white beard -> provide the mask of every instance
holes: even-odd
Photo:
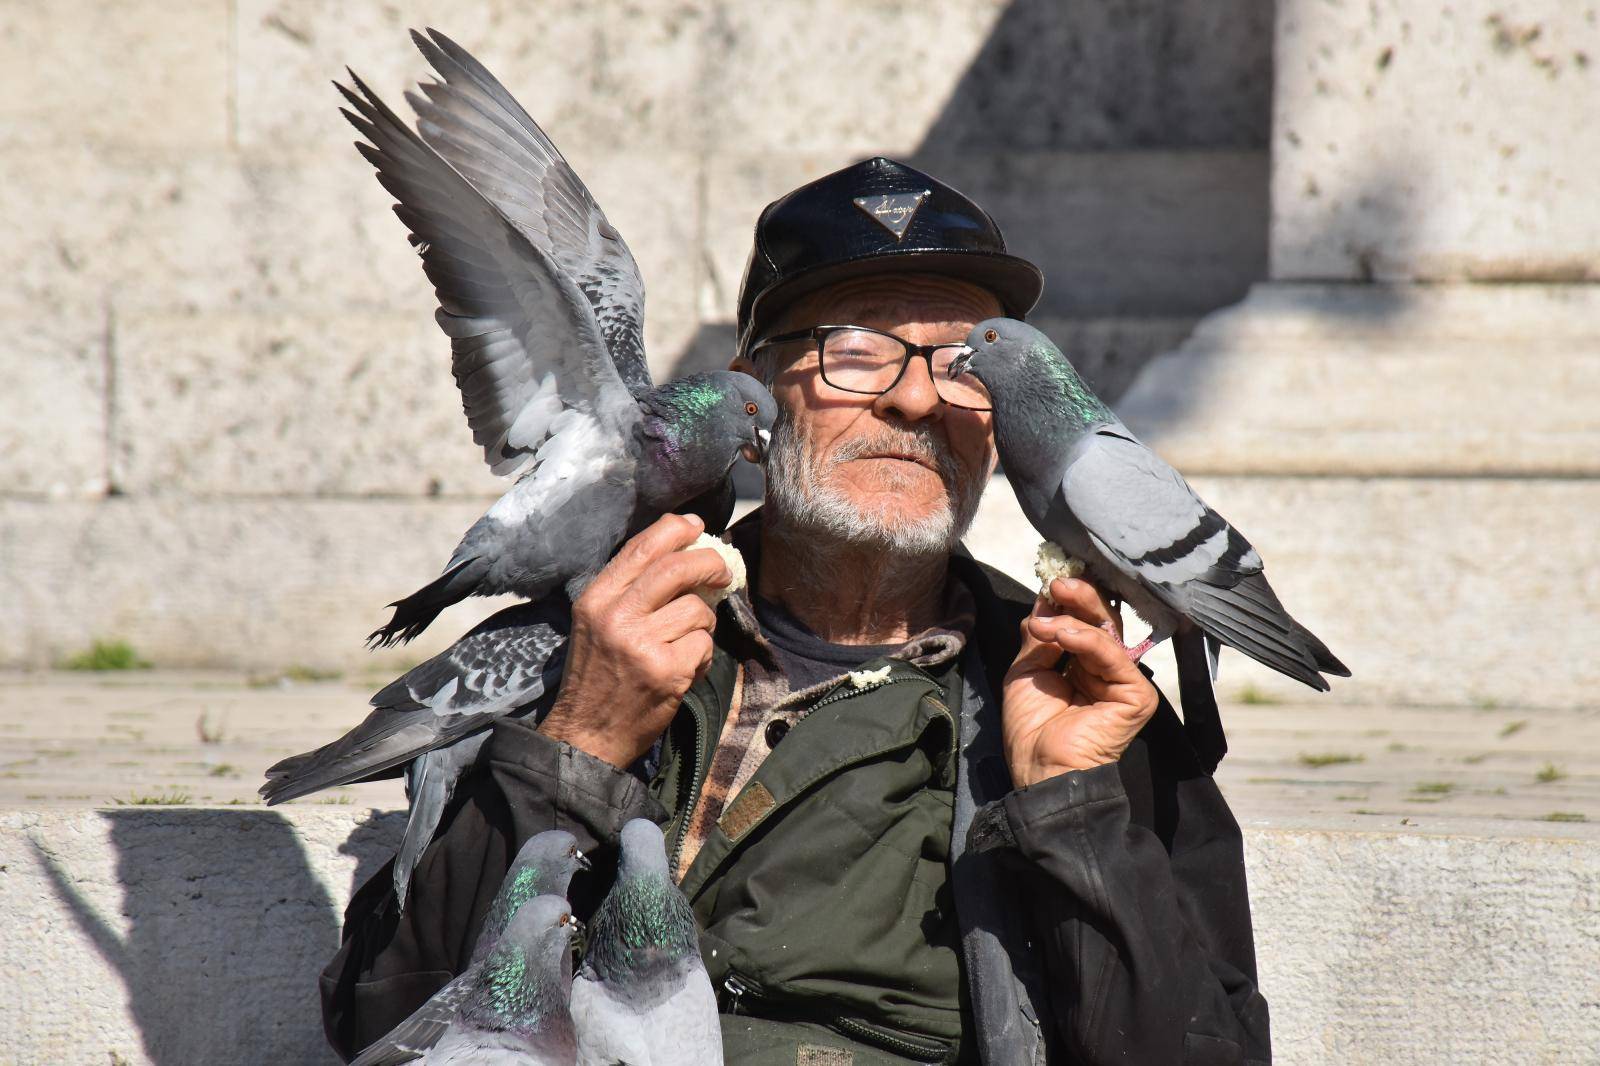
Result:
[[[766,509],[770,520],[783,529],[899,557],[950,554],[969,528],[981,499],[984,480],[969,476],[951,454],[947,443],[927,426],[889,427],[846,443],[824,462],[809,445],[809,438],[784,409],[774,428],[766,468]],[[941,506],[931,513],[911,520],[890,501],[863,507],[838,485],[834,475],[845,462],[885,450],[895,450],[927,458],[936,466],[947,490]],[[905,485],[920,474],[908,473]],[[901,488],[890,480],[888,488]]]

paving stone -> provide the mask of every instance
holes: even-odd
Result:
[[[0,494],[40,495],[52,497],[93,496],[106,491],[107,454],[106,381],[108,326],[105,307],[68,305],[26,315],[0,315],[0,380],[4,380],[7,397],[0,421]]]
[[[1593,3],[1506,4],[1485,0],[1422,7],[1399,0],[1354,4],[1280,0],[1275,50],[1272,275],[1276,279],[1431,280],[1483,279],[1567,281],[1600,279],[1600,214],[1594,195],[1593,161],[1600,152],[1600,126],[1589,120],[1600,91],[1600,21]]]
[[[100,143],[164,147],[177,150],[228,143],[230,94],[230,0],[195,0],[184,5],[180,15],[164,0],[59,0],[43,4],[16,2],[0,6],[0,144],[7,148],[7,172],[26,146],[73,144],[85,139]]]
[[[1600,287],[1580,285],[1295,285],[1275,283],[1256,287],[1245,302],[1206,318],[1183,346],[1149,366],[1117,408],[1131,427],[1185,473],[1361,475],[1594,476],[1600,473],[1600,426],[1593,401],[1600,391]]]

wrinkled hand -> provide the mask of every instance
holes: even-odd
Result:
[[[561,691],[539,731],[619,767],[627,767],[644,754],[667,727],[687,690],[711,662],[715,613],[693,590],[702,586],[725,587],[732,579],[724,560],[711,548],[680,552],[705,529],[697,517],[666,515],[631,538],[574,602],[571,635]]]
[[[1121,622],[1096,588],[1081,579],[1056,579],[1050,588],[1056,604],[1040,600],[1022,626],[1022,648],[1004,680],[1002,703],[1002,738],[1014,783],[1021,788],[1072,770],[1085,769],[1117,761],[1158,706],[1157,691],[1121,647]],[[1114,639],[1100,624],[1110,621],[1119,635]],[[1071,656],[1065,671],[1059,669],[1063,656]]]

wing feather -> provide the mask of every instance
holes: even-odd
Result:
[[[579,177],[537,123],[483,65],[444,34],[430,28],[426,36],[413,32],[413,41],[444,83],[423,83],[421,93],[406,96],[418,115],[421,137],[469,181],[533,244],[561,266],[571,277],[590,304],[619,376],[637,396],[652,388],[643,347],[644,284],[635,259]]]
[[[588,298],[555,260],[413,131],[352,73],[355,90],[338,86],[353,110],[342,111],[368,143],[356,146],[377,171],[379,182],[397,199],[396,214],[408,228],[441,304],[436,319],[452,343],[455,380],[473,384],[462,391],[464,409],[474,438],[496,474],[509,474],[522,467],[551,433],[560,410],[579,408],[607,421],[625,419],[634,402],[619,376]],[[554,378],[560,402],[556,410],[541,393],[548,376]]]

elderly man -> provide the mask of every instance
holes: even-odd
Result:
[[[501,721],[491,739],[489,771],[467,783],[414,876],[412,902],[397,916],[383,871],[350,904],[343,948],[322,978],[329,1037],[346,1054],[379,1037],[464,966],[488,903],[522,840],[553,826],[576,832],[584,848],[607,849],[625,820],[644,815],[665,824],[676,872],[701,924],[704,961],[720,992],[728,1063],[1245,1063],[1270,1059],[1266,1003],[1257,990],[1239,830],[1176,714],[1103,626],[1121,622],[1099,592],[1082,581],[1056,582],[1054,609],[959,548],[996,461],[987,398],[972,379],[949,380],[942,370],[976,321],[1030,310],[1042,287],[1038,269],[1009,253],[993,220],[957,191],[907,166],[877,158],[813,181],[763,211],[739,303],[739,367],[767,381],[782,410],[769,459],[765,506],[729,531],[747,562],[752,584],[713,613],[693,592],[731,579],[714,551],[680,551],[700,532],[697,520],[669,515],[633,538],[577,601],[564,685],[543,722]],[[606,886],[579,878],[572,900],[585,913]]]

